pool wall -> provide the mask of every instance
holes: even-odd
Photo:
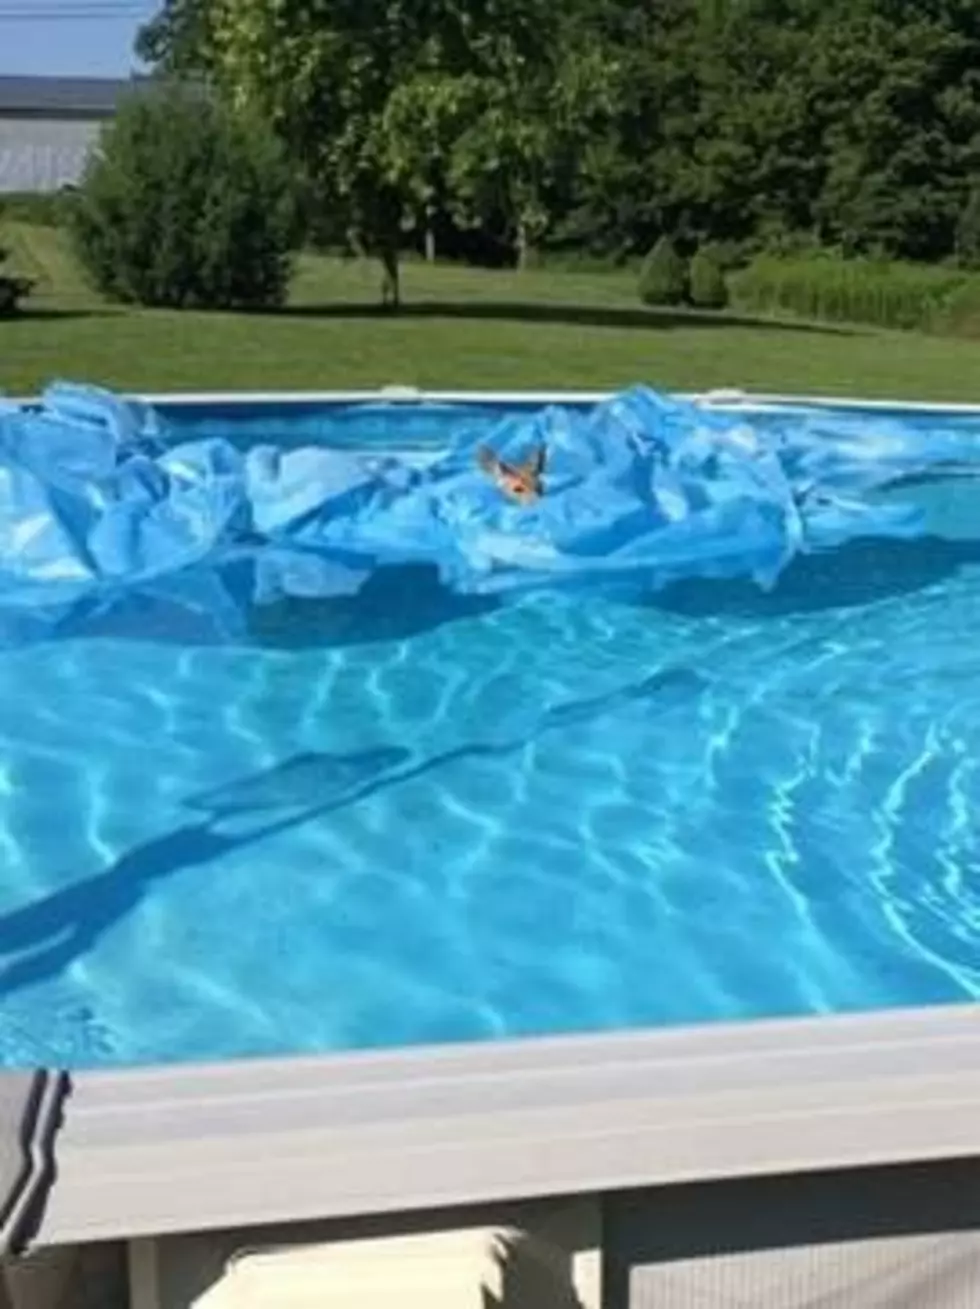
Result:
[[[589,1296],[575,1283],[580,1309],[690,1309],[694,1305],[752,1304],[772,1309],[809,1305],[961,1309],[980,1302],[980,1050],[975,1005],[936,1009],[331,1057],[75,1075],[57,1150],[58,1174],[37,1232],[37,1244],[70,1252],[124,1244],[129,1248],[133,1309],[210,1309],[201,1296],[236,1251],[265,1247],[282,1249],[472,1228],[535,1231],[573,1206],[582,1216],[565,1252],[602,1288]],[[368,1301],[326,1298],[322,1302],[368,1309]]]
[[[345,1055],[73,1074],[53,1157],[58,1172],[35,1219],[33,1247],[52,1250],[130,1243],[133,1303],[140,1309],[162,1309],[157,1270],[180,1242],[211,1240],[226,1250],[274,1231],[278,1242],[340,1231],[364,1234],[502,1220],[502,1205],[580,1201],[597,1213],[596,1250],[604,1271],[601,1303],[616,1309],[745,1302],[762,1306],[911,1304],[939,1309],[980,1301],[980,1006],[964,1006]],[[145,396],[167,406],[449,402],[489,404],[596,403],[602,394],[429,393],[404,388],[367,393]],[[833,408],[980,414],[980,407],[792,396],[759,396],[725,391],[698,397],[704,403],[740,409],[814,403]]]

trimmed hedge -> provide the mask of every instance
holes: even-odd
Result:
[[[709,247],[697,251],[692,259],[690,267],[690,301],[694,307],[707,310],[722,310],[728,305],[729,296],[725,275],[718,259]]]
[[[648,306],[677,306],[687,302],[689,289],[689,264],[678,251],[670,237],[662,236],[642,262],[639,279],[639,292],[641,301]]]

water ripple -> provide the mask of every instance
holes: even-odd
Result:
[[[183,649],[99,638],[0,656],[0,1062],[126,1063],[465,1039],[961,1000],[980,994],[980,655],[973,653],[980,610],[980,569],[972,566],[916,591],[850,584],[868,603],[842,604],[800,588],[798,603],[714,586],[693,596],[637,600],[551,596],[414,622],[411,595],[390,587],[397,623],[374,598],[359,641],[357,605],[294,612],[266,647]]]

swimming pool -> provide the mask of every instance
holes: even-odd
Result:
[[[770,595],[745,582],[682,582],[655,596],[530,594],[515,600],[450,596],[424,567],[388,569],[355,596],[256,605],[243,640],[183,639],[167,614],[135,612],[125,639],[98,629],[0,654],[0,833],[4,872],[0,943],[0,1061],[107,1065],[360,1048],[950,1002],[978,997],[980,923],[973,824],[980,739],[980,543],[961,530],[923,542],[867,541],[795,563]],[[440,448],[461,414],[384,406],[362,411],[201,405],[165,409],[181,432],[398,449],[424,457]],[[495,421],[491,406],[469,406],[467,424]],[[949,419],[980,434],[980,416]]]

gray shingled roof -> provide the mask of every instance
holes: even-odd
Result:
[[[95,117],[110,116],[115,110],[121,97],[142,80],[70,77],[0,76],[0,114],[28,113],[32,114],[57,113],[88,115]]]

